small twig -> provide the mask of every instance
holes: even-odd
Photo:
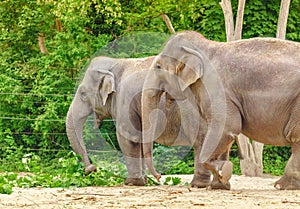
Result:
[[[300,201],[293,201],[283,200],[282,203],[290,203],[299,204],[300,206]]]
[[[96,193],[73,193],[70,195],[74,195],[87,196],[116,196],[114,194],[110,194]]]
[[[33,203],[32,205],[35,205],[39,207],[41,206],[38,204],[33,200],[27,197],[20,194],[19,195],[19,196]],[[27,204],[27,206],[28,206],[28,205]]]

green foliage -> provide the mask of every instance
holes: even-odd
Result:
[[[300,13],[299,15],[300,7],[300,1],[298,0],[293,0],[292,2],[291,0],[290,10],[288,18],[288,22],[287,26],[286,37],[287,39],[296,41],[300,41],[300,32],[299,34],[300,23],[299,19]]]
[[[108,44],[104,47],[100,48],[93,56],[108,56],[116,58],[140,58],[157,55],[161,51],[163,44],[167,41],[170,36],[169,34],[157,32],[136,32],[134,33],[129,33],[116,39]]]
[[[230,156],[230,160],[233,164],[233,174],[237,175],[241,175],[240,163],[240,159],[238,157],[234,157]]]
[[[246,23],[243,28],[243,37],[247,38],[259,36],[274,37],[275,37],[276,33],[278,16],[279,12],[280,4],[280,0],[274,0],[271,5],[271,3],[267,1],[252,1],[245,5],[245,16],[244,20]]]
[[[50,162],[45,159],[40,158],[38,155],[32,154],[28,154],[24,155],[19,165],[19,170],[24,172],[19,174],[14,172],[7,172],[0,174],[0,193],[9,194],[12,192],[12,188],[15,187],[29,188],[38,186],[43,187],[61,187],[66,188],[70,187],[91,186],[107,186],[120,185],[124,183],[125,174],[126,174],[125,168],[122,164],[110,165],[104,162],[104,165],[99,167],[99,171],[86,176],[84,172],[84,167],[82,163],[80,163],[78,157],[73,152],[69,152],[66,156],[52,159]]]
[[[1,51],[0,55],[1,71],[0,97],[1,115],[0,144],[3,151],[0,155],[5,158],[12,149],[23,147],[34,149],[65,149],[69,147],[65,132],[65,115],[71,102],[78,73],[91,54],[112,39],[109,34],[94,36],[87,31],[85,25],[90,21],[87,17],[87,12],[81,11],[80,8],[89,8],[89,3],[78,1],[64,6],[66,1],[51,2],[29,1],[16,3],[11,1],[3,1],[0,5],[2,23],[1,28],[3,32],[0,37],[1,41]],[[47,56],[40,53],[38,45],[38,37],[41,33],[45,36],[45,45],[49,52]],[[55,20],[60,20],[62,29],[55,28]]]
[[[12,192],[13,185],[9,182],[16,180],[17,174],[13,174],[9,173],[8,174],[2,175],[0,177],[0,194],[11,194]]]
[[[264,145],[263,154],[263,173],[279,176],[283,174],[286,164],[291,155],[291,147],[280,147],[276,146]],[[233,173],[236,174],[240,175],[241,174],[240,165],[240,161],[238,155],[238,150],[236,142],[231,149],[230,159],[233,164]]]
[[[191,150],[191,147],[170,147],[157,144],[155,144],[154,153],[153,152],[154,157],[154,161],[155,167],[157,170],[163,174],[192,174],[194,170],[194,166],[193,161],[194,163],[193,154],[193,150]]]
[[[269,173],[275,175],[282,175],[284,171],[284,169],[288,160],[291,155],[291,147],[277,147],[265,145],[264,147],[263,154],[263,159],[264,173]]]
[[[177,177],[168,177],[164,180],[166,181],[162,184],[167,185],[173,185],[173,186],[177,185],[181,183],[181,178]]]

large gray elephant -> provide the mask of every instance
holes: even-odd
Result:
[[[173,36],[166,44],[160,54],[156,57],[146,78],[143,89],[142,100],[142,113],[143,139],[148,141],[151,136],[151,117],[155,117],[151,111],[157,108],[157,101],[162,92],[167,92],[173,99],[182,100],[193,98],[196,102],[200,115],[207,123],[207,129],[200,156],[200,161],[203,166],[212,172],[213,176],[211,187],[229,189],[230,185],[229,180],[232,174],[232,164],[228,159],[218,157],[230,148],[237,135],[241,133],[256,141],[271,145],[279,146],[292,145],[292,154],[286,166],[284,174],[275,184],[276,189],[300,189],[300,43],[270,38],[256,38],[225,43],[208,40],[199,33],[191,31],[183,31]],[[144,147],[146,153],[150,148]]]
[[[141,140],[141,94],[144,80],[154,58],[152,57],[141,59],[117,59],[106,57],[96,57],[91,62],[77,91],[67,114],[66,127],[68,138],[73,149],[76,153],[81,155],[84,163],[86,173],[94,172],[96,168],[89,160],[85,146],[83,142],[83,126],[89,115],[94,114],[97,126],[104,118],[112,118],[116,119],[116,128],[118,141],[125,159],[126,164],[128,171],[128,177],[124,184],[133,185],[142,185],[146,184],[145,173],[146,164],[151,172],[158,180],[161,176],[155,171],[150,153],[143,154]],[[156,142],[165,145],[175,146],[177,145],[194,146],[195,154],[196,158],[195,165],[194,177],[191,184],[196,187],[206,187],[210,182],[210,174],[198,161],[201,148],[201,143],[207,128],[204,123],[202,126],[202,131],[198,129],[200,121],[198,111],[193,114],[189,111],[194,108],[191,103],[179,102],[177,103],[165,93],[160,102],[159,121],[156,122],[156,127],[155,132],[158,136]],[[185,123],[180,122],[183,118]]]

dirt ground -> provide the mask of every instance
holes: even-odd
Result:
[[[300,191],[278,191],[272,186],[279,177],[256,177],[234,176],[230,180],[232,188],[230,191],[211,190],[191,188],[183,185],[175,186],[165,186],[131,187],[127,186],[111,187],[91,187],[66,189],[56,188],[51,189],[47,188],[35,188],[25,189],[15,188],[11,195],[0,194],[0,209],[15,209],[20,208],[33,209],[71,209],[118,208],[141,208],[145,209],[154,208],[178,208],[182,209],[195,208],[205,208],[218,209],[231,208],[229,209],[242,208],[252,209],[259,208],[285,209],[294,208],[300,208]],[[183,184],[190,181],[192,177],[191,175],[178,176],[182,179]]]

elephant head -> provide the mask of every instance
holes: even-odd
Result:
[[[112,108],[115,89],[115,77],[111,70],[116,65],[116,61],[110,58],[104,57],[96,57],[91,62],[86,72],[84,77],[77,90],[74,98],[68,110],[66,121],[66,130],[68,138],[73,149],[76,153],[82,156],[82,160],[85,165],[85,172],[89,173],[96,170],[96,167],[90,163],[85,146],[83,142],[83,128],[88,116],[94,113],[95,127],[98,127],[100,122],[105,118],[112,117],[114,108]]]
[[[142,93],[142,115],[143,139],[144,147],[143,149],[145,157],[151,157],[153,141],[157,139],[163,131],[163,127],[160,127],[161,131],[158,132],[155,124],[159,124],[157,120],[160,116],[161,112],[158,106],[162,93],[166,92],[168,96],[171,100],[185,100],[189,94],[185,93],[189,86],[196,82],[203,74],[203,66],[200,53],[194,52],[184,46],[180,49],[182,56],[178,57],[173,51],[168,50],[171,46],[167,43],[164,49],[154,60],[146,77]]]
[[[154,60],[148,73],[143,87],[142,100],[142,123],[143,131],[144,153],[152,153],[152,142],[159,136],[155,132],[153,125],[158,117],[159,111],[157,111],[159,99],[162,93],[160,92],[167,92],[173,99],[178,100],[192,99],[196,101],[200,115],[203,115],[208,125],[207,133],[205,137],[204,144],[208,142],[207,138],[213,135],[220,138],[221,131],[215,131],[215,127],[219,125],[221,130],[226,117],[223,110],[226,110],[226,101],[224,91],[222,91],[223,87],[218,74],[215,70],[210,62],[210,57],[214,52],[213,46],[207,47],[209,41],[199,34],[192,32],[183,32],[173,36],[166,44],[161,53]],[[206,160],[207,154],[205,150],[201,150],[201,162]],[[219,142],[216,140],[210,144],[211,149],[215,149]],[[219,117],[212,117],[212,115],[219,115]]]

